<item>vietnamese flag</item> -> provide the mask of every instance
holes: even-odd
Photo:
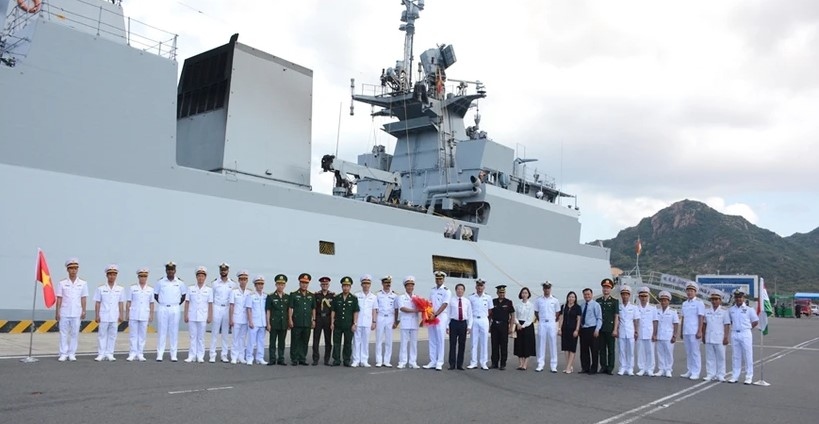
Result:
[[[44,301],[46,308],[52,307],[56,302],[54,290],[50,274],[44,254],[42,250],[38,250],[38,259],[35,280],[43,284],[43,291]]]

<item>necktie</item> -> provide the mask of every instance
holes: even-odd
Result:
[[[582,313],[581,322],[581,326],[585,325],[585,318],[588,305],[588,302],[584,304],[584,307]]]
[[[457,300],[459,301],[458,310],[458,320],[461,321],[463,320],[462,297]]]

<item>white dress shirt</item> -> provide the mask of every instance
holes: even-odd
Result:
[[[213,302],[214,306],[228,306],[230,302],[230,296],[234,288],[239,286],[229,278],[225,282],[220,278],[217,279],[212,282],[213,298]]]
[[[535,299],[535,306],[534,310],[537,314],[537,319],[541,322],[550,322],[555,323],[557,320],[556,316],[560,312],[561,308],[560,302],[553,296],[546,297],[542,296]]]
[[[107,283],[97,287],[95,291],[94,300],[96,302],[100,302],[99,318],[100,322],[117,322],[120,317],[120,303],[124,301],[124,291],[123,287],[116,284],[110,287]]]
[[[396,299],[396,304],[399,310],[399,315],[400,329],[405,330],[416,330],[419,328],[420,320],[419,311],[411,312],[400,311],[401,308],[406,308],[415,310],[416,306],[409,295],[405,293]]]
[[[213,290],[204,284],[201,288],[197,285],[192,285],[188,290],[188,294],[186,300],[188,303],[188,320],[195,322],[206,322],[208,318],[208,314],[209,304],[213,304]]]
[[[715,309],[712,307],[707,307],[705,313],[705,317],[706,331],[704,335],[705,339],[705,343],[714,344],[722,344],[725,334],[725,325],[731,323],[728,311],[722,307],[718,307]]]
[[[377,311],[378,304],[376,295],[371,292],[366,294],[362,290],[362,292],[355,293],[359,303],[359,308],[360,308],[356,325],[370,327],[374,320],[373,314],[375,308]]]
[[[619,333],[621,337],[629,338],[633,338],[635,330],[635,323],[639,327],[640,314],[636,305],[630,303],[626,304],[620,302],[619,317]]]
[[[664,312],[661,307],[657,309],[657,319],[658,323],[657,334],[657,340],[670,340],[674,334],[674,328],[673,324],[679,324],[679,317],[677,312],[669,306]]]
[[[653,322],[658,320],[656,306],[647,303],[644,307],[640,305],[636,305],[637,314],[639,322],[638,329],[638,338],[642,340],[651,340],[653,333]]]
[[[463,318],[467,323],[467,329],[472,329],[472,319],[471,302],[465,297],[461,297],[455,296],[451,298],[451,302],[448,306],[449,311],[448,312],[451,321],[457,321],[459,316],[459,304],[461,307],[461,311]]]
[[[234,324],[247,324],[247,312],[245,308],[245,298],[252,293],[248,288],[243,290],[238,286],[232,290],[229,301],[233,306],[233,320]]]
[[[397,294],[393,291],[385,292],[381,289],[376,296],[376,300],[377,308],[379,316],[390,317],[394,318],[395,302],[397,298]]]
[[[77,278],[74,282],[68,279],[61,280],[57,285],[55,292],[56,297],[61,298],[60,316],[66,318],[77,318],[82,316],[82,309],[81,298],[88,297],[88,287],[86,281]]]
[[[146,283],[144,287],[134,283],[126,292],[126,301],[130,302],[129,313],[129,320],[140,321],[148,321],[150,317],[150,306],[154,299],[154,289]]]
[[[699,328],[699,317],[705,315],[705,306],[702,300],[696,298],[684,301],[681,308],[683,321],[682,335],[693,335],[697,333]]]
[[[526,327],[530,325],[534,322],[535,317],[535,313],[534,304],[530,301],[525,302],[521,301],[517,301],[514,306],[515,312],[515,319],[518,321],[525,321],[521,326]]]
[[[432,303],[433,311],[435,313],[440,309],[442,305],[450,303],[451,297],[452,295],[448,288],[442,285],[441,287],[435,287],[431,290],[430,299]],[[440,318],[445,321],[448,317],[446,316],[448,313],[447,308],[444,308],[440,315],[446,315]]]
[[[471,309],[473,312],[473,319],[488,319],[489,310],[493,308],[492,297],[485,293],[481,295],[474,293],[469,296],[469,298],[471,305]]]
[[[181,304],[182,296],[187,294],[187,288],[179,278],[175,278],[172,280],[168,280],[167,277],[164,277],[158,281],[155,287],[155,292],[158,296],[158,304],[161,306],[177,306]]]

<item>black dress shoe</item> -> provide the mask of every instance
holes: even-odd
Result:
[[[313,366],[317,366],[318,365],[318,361],[316,360],[314,360],[311,365]]]
[[[335,367],[336,366],[340,366],[341,364],[341,362],[336,361],[332,363],[331,366]],[[330,365],[327,363],[325,363],[325,365]]]
[[[275,362],[269,362],[265,365],[267,366],[271,366],[275,365]]]
[[[589,375],[593,375],[597,374],[597,371],[593,371],[591,369],[588,373]]]
[[[581,374],[586,374],[590,371],[586,370],[582,370],[577,373]]]
[[[345,367],[351,367],[351,364],[348,362],[346,362],[342,365]]]
[[[492,364],[490,367],[490,369],[496,369],[499,367],[495,364]]]
[[[463,366],[458,366],[457,369],[459,370],[463,370],[461,371],[465,370]]]
[[[326,366],[330,365],[329,361],[325,361],[324,364]]]
[[[455,368],[454,366],[450,366],[446,369],[450,370],[454,370]]]
[[[506,366],[505,368],[505,365],[501,365],[503,366],[499,366],[499,370],[505,370]]]
[[[276,363],[279,365],[284,366],[288,365],[285,363],[287,362],[281,361],[280,361]]]
[[[305,361],[300,361],[299,364],[300,365],[304,366],[308,366],[309,364]]]

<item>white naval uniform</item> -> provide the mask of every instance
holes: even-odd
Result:
[[[537,298],[534,303],[534,308],[538,321],[536,340],[537,364],[537,370],[542,370],[545,365],[546,348],[548,343],[550,355],[550,370],[556,373],[558,362],[557,335],[557,316],[561,309],[559,300],[555,297],[550,295],[549,297],[542,296]]]
[[[743,304],[740,308],[733,304],[729,309],[729,316],[731,325],[732,363],[733,370],[732,379],[737,381],[741,373],[743,358],[745,362],[745,369],[746,381],[752,381],[753,377],[753,358],[752,333],[753,323],[759,321],[758,315],[754,309]]]
[[[129,310],[129,334],[130,348],[129,357],[133,357],[144,358],[144,349],[147,332],[147,328],[151,312],[151,305],[154,300],[154,289],[147,284],[143,287],[138,284],[133,284],[126,292],[126,300]]]
[[[679,324],[679,317],[677,312],[669,306],[664,312],[661,307],[657,309],[657,319],[658,323],[657,332],[657,349],[658,375],[665,374],[669,376],[673,369],[673,345],[670,340],[674,334],[674,324]]]
[[[60,349],[59,353],[61,357],[73,357],[76,353],[82,313],[82,304],[81,300],[88,297],[88,287],[86,281],[78,278],[72,282],[68,279],[61,280],[56,286],[55,295],[57,298],[61,298],[59,330],[60,334]]]
[[[376,344],[375,349],[376,361],[376,365],[390,365],[392,353],[393,335],[393,325],[396,321],[395,310],[395,303],[397,295],[394,291],[386,292],[381,290],[376,294],[378,315],[376,321]],[[382,352],[382,345],[383,347],[383,355]]]
[[[414,310],[416,309],[415,305],[410,296],[405,293],[396,299],[396,305],[399,310],[398,315],[399,319],[400,337],[400,346],[398,363],[398,367],[402,368],[407,365],[411,368],[418,368],[417,361],[417,338],[420,319],[418,311],[412,312],[399,311],[403,307]]]
[[[446,306],[438,316],[439,321],[438,324],[428,326],[428,330],[429,334],[428,338],[430,362],[427,366],[429,368],[434,367],[437,369],[442,367],[444,363],[445,350],[444,340],[449,321],[448,310]],[[434,287],[431,291],[430,298],[434,314],[443,305],[449,305],[451,298],[451,293],[448,288],[442,285],[440,288]]]
[[[723,381],[726,373],[725,348],[723,342],[725,335],[725,325],[730,325],[730,318],[727,310],[721,307],[714,308],[706,307],[705,318],[706,330],[704,335],[706,363],[706,379],[710,380],[715,379]]]
[[[208,315],[209,306],[213,301],[213,290],[209,287],[205,285],[201,287],[195,284],[189,287],[186,299],[188,310],[188,322],[190,341],[190,346],[188,358],[188,362],[194,361],[203,362],[205,353],[204,344],[204,336]]]
[[[705,315],[705,306],[702,300],[696,298],[682,302],[682,335],[686,351],[687,369],[686,373],[693,379],[699,378],[702,363],[700,349],[700,341],[696,336],[699,329],[699,317]]]
[[[114,349],[118,332],[118,325],[121,319],[121,304],[124,300],[124,288],[116,284],[110,287],[107,283],[96,288],[94,296],[94,302],[100,302],[98,334],[98,355],[110,358],[113,357]]]
[[[639,321],[638,329],[637,352],[637,366],[639,375],[643,375],[647,374],[651,376],[655,367],[655,343],[652,339],[654,322],[657,321],[657,310],[656,306],[647,303],[644,307],[640,305],[636,305],[637,314]]]
[[[232,321],[233,319],[233,337],[231,353],[231,360],[244,363],[246,355],[245,352],[247,341],[248,328],[247,321],[247,312],[244,306],[246,297],[253,292],[247,289],[243,290],[238,286],[231,291],[229,302],[233,310]]]
[[[635,332],[637,327],[639,327],[639,321],[640,317],[638,311],[637,306],[631,303],[625,304],[620,301],[619,314],[619,323],[617,347],[620,366],[618,374],[634,375],[635,345]]]
[[[263,293],[259,294],[256,290],[245,296],[245,312],[248,317],[248,342],[245,354],[245,359],[248,364],[252,364],[255,358],[258,364],[264,362],[264,338],[266,330],[266,314],[265,307],[267,294]]]
[[[213,300],[213,314],[211,328],[210,361],[214,361],[217,355],[217,344],[221,338],[221,361],[228,362],[229,342],[229,315],[230,297],[233,290],[238,285],[229,278],[224,282],[220,277],[212,282]]]
[[[489,353],[489,312],[492,308],[492,297],[484,292],[480,297],[477,293],[471,294],[468,298],[471,304],[471,308],[473,313],[473,328],[471,336],[471,358],[469,368],[474,368],[479,366],[483,368],[488,367]]]
[[[369,366],[369,338],[374,318],[373,314],[377,312],[377,296],[371,292],[366,294],[362,291],[355,294],[358,300],[360,310],[358,316],[353,342],[352,362],[352,366]]]
[[[156,325],[158,334],[157,349],[157,360],[161,360],[164,355],[167,339],[170,338],[170,356],[172,361],[177,361],[177,354],[180,312],[179,306],[183,297],[187,292],[187,288],[179,277],[169,281],[166,276],[157,282],[154,289],[155,294],[158,298],[156,308]]]

